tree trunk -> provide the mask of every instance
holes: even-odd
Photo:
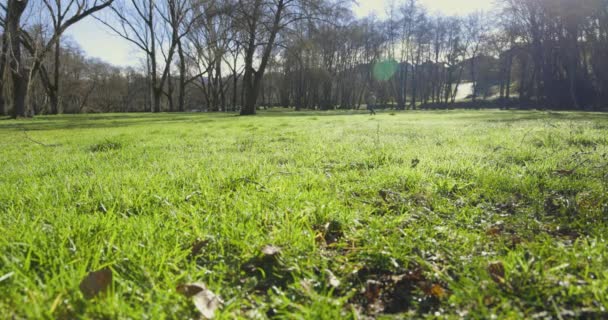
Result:
[[[453,91],[451,99],[451,103],[454,104],[457,96],[460,84],[461,84],[464,70],[464,68],[465,67],[461,66],[459,72],[458,78],[456,80],[454,91]]]
[[[148,15],[147,26],[150,33],[150,39],[151,43],[150,48],[148,55],[150,59],[151,67],[151,82],[152,93],[151,91],[152,99],[152,112],[156,113],[160,112],[160,103],[162,95],[162,84],[159,84],[157,65],[156,44],[155,24],[153,11],[153,7],[151,4],[148,9]]]
[[[569,28],[565,28],[568,30],[568,39],[569,55],[570,55],[568,63],[567,72],[568,72],[570,97],[572,101],[572,105],[575,109],[580,110],[580,105],[576,88],[576,83],[579,77],[578,76],[579,49],[578,44],[578,29],[574,26],[570,26]]]
[[[2,36],[2,44],[0,54],[0,115],[6,115],[4,95],[5,71],[8,40],[7,32],[4,32]]]
[[[55,115],[59,113],[59,108],[60,78],[60,54],[61,50],[60,41],[61,37],[59,36],[55,45],[54,64],[53,85],[49,88],[51,93],[50,97],[51,114]],[[58,23],[61,24],[61,17],[59,17]]]
[[[0,115],[4,116],[5,115],[6,115],[5,107],[5,103],[3,93],[0,93]],[[3,91],[2,84],[0,84],[0,92],[2,92]]]
[[[233,80],[232,101],[232,111],[236,111],[237,106],[238,88],[237,90],[238,84],[238,75],[236,69],[236,65],[235,68],[233,72]]]
[[[500,87],[499,92],[499,97],[500,101],[503,101],[505,97],[506,72],[507,68],[507,58],[505,53],[500,54],[500,68],[499,83]]]
[[[444,96],[444,104],[447,105],[452,94],[453,78],[454,67],[452,66],[448,66],[448,69],[446,73],[445,89]]]
[[[398,72],[398,76],[395,82],[396,82],[396,90],[397,109],[400,110],[404,110],[405,108],[405,97],[403,89],[404,87],[404,70],[403,72],[404,65],[400,62]]]
[[[252,115],[256,114],[256,105],[259,93],[259,81],[251,80],[245,80],[246,84],[245,85],[245,99],[244,104],[241,111],[241,115]],[[257,78],[257,74],[256,76],[253,78]]]
[[[472,102],[476,102],[477,94],[477,90],[476,71],[476,62],[475,60],[476,58],[474,54],[473,57],[471,59],[471,70],[472,90]]]
[[[256,104],[259,93],[260,83],[262,79],[271,54],[275,44],[275,40],[280,29],[280,25],[285,7],[285,0],[278,0],[277,6],[275,11],[273,25],[271,29],[268,41],[265,45],[259,68],[256,72],[253,68],[253,63],[256,45],[257,22],[250,27],[249,44],[248,49],[246,53],[245,64],[246,69],[244,78],[245,102],[241,111],[241,115],[254,115],[256,112]],[[259,7],[260,3],[258,3],[257,10]]]
[[[511,93],[512,72],[513,56],[511,52],[509,52],[508,55],[507,59],[506,74],[506,90],[505,97],[508,101],[510,99]]]
[[[169,112],[174,112],[174,101],[173,103],[174,86],[172,80],[171,74],[169,71],[169,75],[167,81],[167,96],[169,107]]]
[[[412,80],[412,94],[411,96],[410,109],[415,111],[417,99],[417,92],[418,82],[417,75],[418,71],[418,67],[417,65],[413,67]]]
[[[153,91],[152,94],[153,112],[156,113],[160,112],[161,110],[161,105],[160,107],[162,95],[162,88],[154,87],[152,91]]]
[[[153,108],[152,105],[152,98],[153,94],[151,78],[151,66],[150,57],[148,54],[146,57],[146,72],[147,70],[146,85],[147,93],[145,96],[145,106],[144,110],[147,112],[151,112]]]
[[[56,87],[52,85],[50,85],[47,93],[48,93],[51,110],[50,109],[50,114],[58,114],[58,110],[59,100]]]
[[[240,114],[243,115],[253,115],[256,113],[256,109],[255,105],[257,101],[257,97],[258,91],[254,88],[257,83],[254,83],[255,71],[252,66],[253,60],[254,50],[255,46],[251,44],[246,56],[246,69],[243,78],[242,88],[243,92],[243,103]],[[252,39],[251,38],[252,42],[256,39]]]
[[[527,92],[526,83],[526,71],[528,67],[528,60],[527,56],[524,55],[521,59],[521,68],[519,88],[519,99],[520,103],[526,102],[527,98],[526,97],[526,90]]]
[[[403,109],[401,110],[406,110],[407,100],[408,87],[408,83],[409,69],[410,69],[409,64],[408,62],[405,62],[403,80],[403,103],[404,101]]]
[[[183,113],[185,106],[185,101],[186,73],[185,56],[184,54],[181,39],[177,44],[178,48],[179,62],[179,80],[178,103],[178,111]]]
[[[27,116],[25,103],[27,91],[27,73],[22,60],[20,39],[21,35],[20,21],[23,13],[28,3],[27,0],[20,1],[14,0],[9,0],[8,3],[6,16],[5,31],[10,39],[7,50],[9,52],[8,57],[12,83],[11,100],[14,118]]]

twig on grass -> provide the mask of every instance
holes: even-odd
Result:
[[[27,134],[27,130],[24,128],[22,128],[22,131],[26,139],[37,144],[47,147],[53,147],[60,146],[60,144],[46,144],[39,141],[33,139]]]

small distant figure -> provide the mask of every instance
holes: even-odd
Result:
[[[376,97],[372,92],[368,97],[366,104],[367,104],[367,110],[369,111],[370,115],[376,115],[376,113],[374,109],[376,104]]]

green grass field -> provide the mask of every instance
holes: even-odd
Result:
[[[383,113],[373,118],[364,114],[268,111],[252,118],[223,114],[145,114],[38,117],[32,120],[0,120],[0,318],[188,319],[200,317],[192,301],[177,292],[176,286],[200,281],[224,300],[215,318],[347,319],[424,317],[435,318],[608,318],[608,114],[489,111],[466,111]],[[88,300],[78,287],[90,271],[109,268],[113,275],[109,289]],[[280,248],[279,254],[262,249],[269,245]]]

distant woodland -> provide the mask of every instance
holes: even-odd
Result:
[[[608,107],[608,0],[499,0],[492,12],[478,12],[465,16],[445,16],[431,14],[415,0],[398,1],[386,9],[385,20],[373,16],[357,19],[352,12],[353,2],[330,0],[0,0],[1,53],[0,58],[0,114],[21,117],[43,114],[105,112],[235,111],[244,115],[255,114],[258,108],[277,106],[315,110],[356,109],[365,104],[367,95],[374,94],[381,107],[403,110],[425,108],[486,107],[597,110]],[[79,45],[64,33],[86,19],[96,19],[109,31],[131,43],[139,53],[132,67],[120,68],[97,59],[88,58]],[[460,99],[466,83],[469,92]]]

